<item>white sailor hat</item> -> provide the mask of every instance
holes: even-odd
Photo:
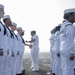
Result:
[[[6,19],[10,19],[10,16],[9,15],[5,15],[3,18],[3,20]]]
[[[14,22],[13,21],[11,26],[16,26],[18,25]]]
[[[17,27],[17,30],[22,30],[22,27]]]
[[[4,9],[4,5],[0,4],[0,9]]]
[[[68,13],[75,12],[75,8],[70,8],[72,9],[68,9],[64,10],[64,14]]]

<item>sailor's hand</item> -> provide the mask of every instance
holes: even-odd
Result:
[[[19,51],[18,50],[17,55],[19,55]]]
[[[32,45],[30,45],[29,48],[32,48]]]
[[[74,54],[71,54],[70,56],[70,60],[73,61],[74,59]]]
[[[0,56],[3,56],[4,53],[2,49],[0,52]]]
[[[14,57],[14,52],[12,52],[12,57]]]
[[[60,57],[60,52],[59,53],[58,51],[57,56]]]

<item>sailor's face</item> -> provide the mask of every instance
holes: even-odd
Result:
[[[9,26],[15,31],[16,30],[16,26]]]
[[[18,33],[21,34],[22,34],[22,30],[21,29],[17,29]]]
[[[0,9],[0,17],[1,19],[4,15],[5,14],[4,9]]]
[[[23,37],[24,33],[23,31],[21,35],[22,35]]]
[[[35,33],[31,32],[31,36],[34,36],[34,34]]]
[[[11,19],[7,19],[7,22],[10,27],[12,23]]]

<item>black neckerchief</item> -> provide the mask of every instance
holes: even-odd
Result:
[[[12,31],[13,35],[15,35],[15,36],[18,41],[18,38],[16,34]]]
[[[0,22],[4,29],[4,35],[8,34],[7,33],[6,29],[2,22],[0,20]],[[1,28],[0,30],[1,32]]]
[[[25,42],[22,36],[20,35],[22,39],[22,41],[25,45]]]
[[[14,38],[14,36],[11,30],[6,26],[9,31],[11,35],[11,38]]]

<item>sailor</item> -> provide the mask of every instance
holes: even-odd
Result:
[[[2,22],[1,21],[2,16],[3,17],[5,13],[4,12],[4,5],[0,4],[0,75],[4,75],[4,71],[5,67],[4,67],[6,63],[5,62],[5,57],[7,54],[7,34],[6,29]]]
[[[9,28],[9,27],[11,24],[12,23],[9,15],[5,15],[3,18],[3,22],[5,23],[5,26],[7,30],[7,37],[8,35],[7,42],[8,47],[7,45],[8,49],[8,55],[6,57],[6,61],[5,70],[7,73],[7,75],[11,75],[11,64],[10,60],[11,62],[11,57],[13,57],[12,42],[13,38],[14,38],[12,33],[10,29]]]
[[[60,51],[60,30],[61,26],[59,25],[57,26],[56,26],[55,39],[55,52],[56,58],[55,56],[56,61],[55,70],[55,75],[61,75],[61,64]],[[58,68],[58,69],[57,70],[57,68]]]
[[[22,30],[21,36],[23,44],[22,49],[23,49],[23,53],[22,53],[24,56],[25,48],[23,47],[28,46],[30,47],[30,45],[26,43],[23,37],[25,33],[25,32],[26,31]],[[25,69],[23,67],[23,62],[22,64],[22,74],[25,74]],[[23,61],[23,55],[22,57],[22,63]]]
[[[50,39],[50,63],[51,67],[50,65],[50,71],[53,72],[52,68],[53,66],[52,67],[53,61],[53,55],[52,51],[54,44],[54,30],[52,28],[51,33],[51,35],[49,41]]]
[[[73,8],[72,9],[66,9],[66,10],[64,10],[64,19],[65,19],[65,22],[62,23],[62,25],[61,25],[61,29],[60,29],[60,51],[62,56],[63,56],[64,62],[61,61],[61,65],[62,67],[61,67],[62,68],[62,75],[74,75],[74,62],[75,62],[74,54],[75,55],[75,50],[74,50],[74,37],[75,37],[75,29],[74,27],[73,24],[75,22],[75,9]],[[64,65],[62,66],[62,64]],[[61,60],[62,60],[62,57]],[[64,62],[65,62],[65,63]],[[64,64],[63,63],[64,63]]]
[[[12,45],[13,50],[12,48],[13,52],[13,57],[11,57],[12,61],[11,59],[11,75],[16,75],[16,60],[18,52],[18,38],[16,34],[15,33],[16,28],[17,24],[14,22],[13,21],[10,27],[12,32],[12,33],[14,37],[13,41],[12,42],[13,47]]]
[[[24,33],[22,29],[22,27],[17,27],[17,30],[18,34],[17,32],[18,42],[18,46],[19,54],[17,58],[16,67],[17,67],[16,70],[17,75],[20,74],[22,75],[23,74],[25,70],[23,68],[22,61],[25,48],[24,47],[25,45],[29,46],[31,45],[26,44],[22,36],[24,35]]]
[[[52,47],[51,52],[52,57],[51,55],[52,58],[52,74],[55,75],[55,71],[56,63],[56,46],[57,48],[56,43],[56,39],[55,35],[56,31],[56,26],[52,31],[53,34],[51,38],[52,39],[51,42]]]
[[[37,34],[36,36],[36,31],[35,30],[31,31],[31,33],[32,39],[29,41],[27,41],[25,42],[32,43],[31,46],[32,56],[32,61],[33,59],[32,63],[33,61],[33,66],[32,71],[39,71],[38,56],[39,52],[39,38]]]

